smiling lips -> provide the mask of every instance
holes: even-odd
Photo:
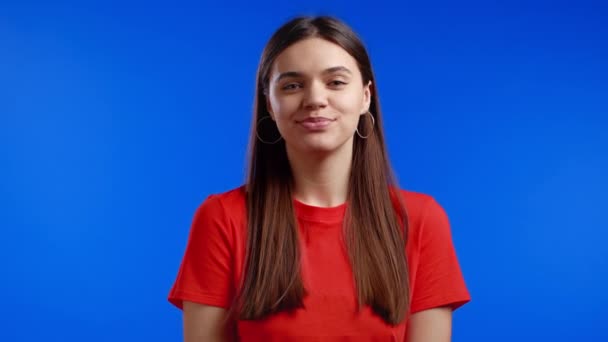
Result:
[[[323,117],[310,117],[298,122],[299,124],[308,130],[315,131],[323,130],[324,129],[330,124],[334,121],[334,120]]]

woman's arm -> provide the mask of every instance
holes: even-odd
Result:
[[[452,320],[452,309],[449,307],[441,307],[421,311],[413,314],[409,319],[407,329],[406,342],[447,342],[451,341]]]
[[[225,323],[226,319],[227,310],[219,307],[205,305],[184,301],[183,304],[183,328],[184,342],[231,342],[237,340],[235,334],[236,330],[232,322]]]

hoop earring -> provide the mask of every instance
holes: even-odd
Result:
[[[375,124],[375,120],[373,116],[370,111],[368,111],[362,116],[369,115],[372,121],[372,126],[371,130],[368,134],[364,136],[359,132],[358,127],[356,128],[356,132],[359,137],[363,139],[366,139],[373,134]]]
[[[282,141],[282,137],[279,132],[279,137],[274,141],[270,142],[265,140],[260,137],[259,132],[259,127],[262,122],[267,119],[268,119],[272,118],[269,116],[265,116],[258,121],[256,125],[256,131],[255,129],[256,135],[256,136],[262,143],[272,145],[278,143],[281,139]]]

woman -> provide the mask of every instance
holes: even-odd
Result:
[[[453,247],[447,215],[431,196],[399,189],[393,179],[386,150],[379,103],[370,61],[363,44],[353,31],[341,21],[330,17],[300,17],[287,22],[272,36],[265,49],[258,70],[255,108],[250,144],[250,161],[247,183],[242,187],[207,197],[195,214],[187,247],[176,281],[169,295],[169,301],[183,310],[185,341],[449,341],[452,311],[470,300]]]

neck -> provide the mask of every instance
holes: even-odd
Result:
[[[320,153],[316,154],[304,153],[287,149],[288,156],[294,179],[294,185],[293,194],[296,199],[301,202],[310,205],[322,207],[334,207],[342,204],[347,201],[348,185],[350,176],[353,148],[352,143],[347,143],[337,151],[325,154]]]

